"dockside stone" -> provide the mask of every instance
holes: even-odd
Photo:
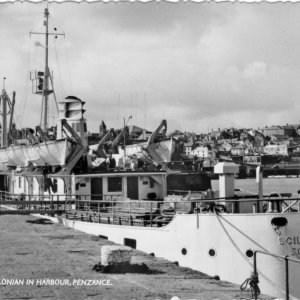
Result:
[[[101,247],[101,264],[104,266],[112,265],[116,264],[125,263],[130,263],[133,253],[132,248],[131,248],[127,246],[110,245],[106,245]]]

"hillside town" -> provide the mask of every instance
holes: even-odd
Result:
[[[300,125],[274,125],[256,129],[234,128],[219,129],[204,133],[182,132],[178,130],[169,133],[161,132],[156,140],[171,139],[175,142],[175,149],[172,155],[171,164],[178,165],[191,170],[212,172],[214,165],[220,161],[232,161],[240,164],[240,177],[248,177],[255,176],[255,170],[256,166],[264,166],[264,173],[268,175],[283,175],[298,176],[300,168]],[[127,145],[143,143],[149,138],[151,131],[133,125],[127,126],[123,137],[116,141],[116,138],[123,129],[114,130],[109,142],[111,144],[113,140],[120,145]],[[94,144],[103,138],[108,131],[106,124],[103,120],[99,127],[99,133],[89,133],[88,139],[90,144]]]

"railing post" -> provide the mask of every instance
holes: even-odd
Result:
[[[129,202],[129,225],[132,226],[131,213],[131,202]]]
[[[28,203],[29,212],[30,214],[31,206],[31,195],[29,195],[29,205]]]
[[[152,227],[153,217],[153,209],[152,211],[153,207],[153,203],[151,201],[150,206],[150,227]]]
[[[197,225],[197,229],[199,229],[199,217],[198,206],[198,202],[196,202],[196,215],[197,221],[196,219]]]
[[[111,201],[112,215],[112,223],[114,223],[114,207],[112,201]]]
[[[254,276],[258,276],[257,271],[257,251],[254,251],[254,256],[253,263],[254,269],[253,274]],[[258,289],[254,289],[254,300],[257,300],[258,295],[257,290]]]
[[[289,300],[289,273],[288,258],[290,256],[286,255],[285,258],[285,263],[286,279],[286,300]]]

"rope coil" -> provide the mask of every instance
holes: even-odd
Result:
[[[241,290],[245,290],[249,284],[250,289],[251,291],[251,295],[252,299],[256,299],[256,296],[260,295],[260,293],[261,293],[258,285],[259,281],[258,274],[256,273],[252,273],[250,277],[245,280],[241,285],[240,288]]]

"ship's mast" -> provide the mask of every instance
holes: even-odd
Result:
[[[49,17],[49,13],[48,8],[45,8],[44,16],[45,16],[44,24],[46,28],[45,39],[45,70],[44,89],[44,115],[43,121],[44,120],[43,128],[45,132],[47,132],[48,126],[48,98],[49,94],[53,91],[49,91],[49,78],[50,74],[48,62],[48,48],[49,32],[48,21]]]
[[[44,20],[45,32],[41,33],[42,32],[30,32],[30,36],[32,34],[40,35],[39,34],[45,35],[45,65],[43,83],[42,93],[43,109],[42,115],[43,117],[43,123],[42,125],[44,132],[47,132],[48,127],[49,103],[49,95],[53,93],[53,81],[51,77],[49,66],[49,35],[54,35],[56,39],[59,35],[65,36],[65,34],[63,33],[53,32],[49,32],[49,12],[48,7],[46,7],[44,13]],[[50,81],[51,79],[52,89],[49,87]],[[35,93],[40,93],[39,91]],[[56,28],[53,29],[56,31]]]

